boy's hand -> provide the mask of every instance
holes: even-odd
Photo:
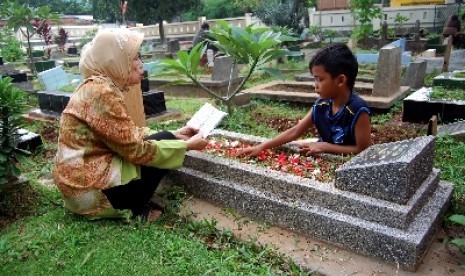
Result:
[[[303,143],[299,145],[299,147],[298,152],[306,155],[307,156],[313,155],[321,153],[326,152],[326,147],[328,143],[324,142],[311,142],[309,143]]]
[[[201,133],[197,133],[197,134],[193,136],[187,140],[187,150],[202,150],[208,145],[209,141],[203,138],[203,137]]]
[[[186,141],[188,140],[199,132],[199,130],[188,126],[185,126],[181,128],[174,132],[174,135],[179,139]]]
[[[240,156],[247,156],[254,157],[260,154],[261,151],[262,153],[263,148],[259,146],[253,146],[255,147],[242,148],[244,149],[239,150],[237,155]]]

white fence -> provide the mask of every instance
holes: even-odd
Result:
[[[202,23],[207,22],[212,27],[216,25],[217,19],[206,20],[206,17],[200,17],[198,21],[190,21],[174,23],[164,23],[164,28],[165,36],[169,38],[188,37],[192,38],[198,31]],[[58,34],[58,28],[63,27],[68,34],[69,39],[84,37],[87,32],[107,27],[118,27],[112,24],[110,25],[105,25],[69,26],[52,26],[51,30],[54,35]],[[257,26],[264,26],[257,18],[252,16],[252,14],[248,13],[243,17],[239,17],[222,19],[232,26],[244,27],[253,23],[257,23]],[[131,30],[144,33],[146,39],[155,39],[159,38],[159,24],[146,26],[139,26],[131,28]],[[16,35],[19,40],[26,41],[26,37],[18,30]],[[43,39],[39,36],[35,34],[30,40],[40,41]]]
[[[422,6],[398,7],[382,7],[382,14],[383,12],[382,20],[378,19],[373,21],[374,29],[377,30],[381,27],[381,22],[386,21],[390,27],[399,25],[393,19],[399,14],[407,18],[407,21],[403,22],[402,27],[413,27],[418,19],[422,28],[433,28],[435,20],[435,5],[420,5]],[[348,31],[353,29],[355,24],[350,10],[315,11],[312,7],[309,12],[310,25],[320,26],[324,30],[331,29],[339,31]]]

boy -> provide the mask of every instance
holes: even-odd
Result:
[[[320,136],[319,142],[312,142],[296,141],[299,148],[299,152],[308,155],[323,153],[343,154],[358,153],[370,146],[371,140],[370,112],[364,100],[352,91],[358,71],[358,64],[356,58],[348,47],[343,44],[333,44],[319,50],[309,64],[309,69],[315,80],[315,91],[319,96],[309,113],[293,127],[285,131],[272,139],[253,147],[242,149],[241,155],[256,156],[264,149],[276,147],[295,140],[306,132],[310,128],[316,128]]]

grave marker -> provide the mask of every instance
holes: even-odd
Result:
[[[214,65],[212,73],[212,80],[216,81],[220,81],[229,80],[230,78],[231,72],[232,66],[233,68],[233,63],[232,59],[228,56],[221,56],[214,59]],[[232,76],[232,80],[238,78],[238,73],[237,66],[235,66]]]
[[[424,61],[417,61],[410,63],[405,76],[403,80],[402,81],[402,86],[410,86],[410,88],[419,88],[423,86],[424,84],[424,80],[426,72],[427,64],[427,62],[423,60]]]
[[[434,164],[435,140],[434,136],[426,136],[411,140],[406,140],[392,143],[380,144],[375,145],[364,151],[336,170],[336,177],[335,186],[339,189],[358,193],[393,202],[400,204],[406,204],[410,198],[431,172]]]
[[[380,49],[379,56],[376,73],[373,85],[373,91],[372,95],[376,97],[391,97],[400,92],[401,74],[401,57],[402,53],[400,47],[387,46]]]

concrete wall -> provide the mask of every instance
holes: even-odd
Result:
[[[409,19],[403,23],[403,27],[411,27],[415,25],[416,20],[419,20],[421,28],[432,28],[434,25],[435,9],[435,5],[421,5],[423,6],[399,7],[394,8],[392,7],[382,7],[383,15],[382,20],[387,22],[390,27],[394,27],[397,24],[393,21],[397,14],[403,15]],[[322,30],[329,29],[340,31],[349,31],[353,29],[354,21],[351,13],[348,9],[321,11],[317,11],[313,8],[309,8],[310,25],[320,26]],[[373,22],[375,30],[379,29],[382,21],[376,18]]]

